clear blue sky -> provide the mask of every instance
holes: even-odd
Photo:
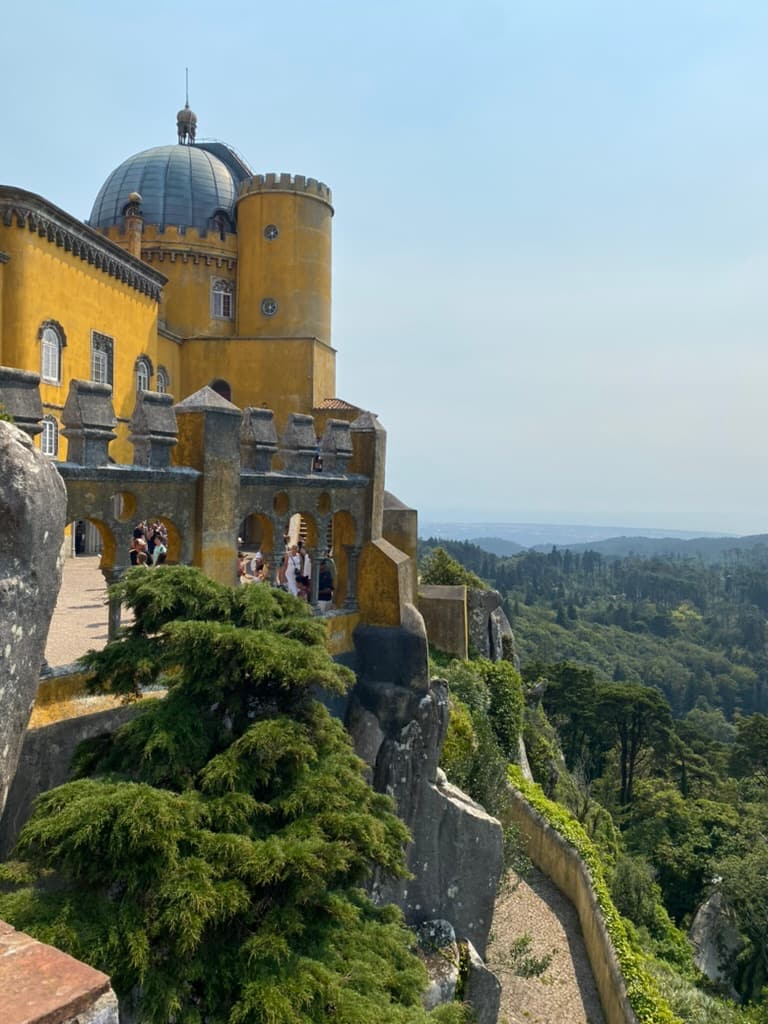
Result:
[[[184,100],[184,67],[188,64],[200,134],[234,144],[256,172],[285,170],[320,177],[334,190],[334,328],[340,396],[377,412],[389,435],[389,488],[432,518],[588,522],[742,532],[768,531],[768,288],[768,133],[766,127],[768,4],[751,0],[538,0],[291,4],[164,2],[134,5],[31,0],[4,10],[0,180],[31,189],[84,219],[105,176],[132,152],[175,141],[175,113]]]

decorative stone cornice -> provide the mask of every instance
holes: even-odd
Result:
[[[26,228],[112,277],[158,302],[167,278],[80,221],[36,194],[12,187],[0,186],[0,220],[8,228],[15,223],[18,228]]]

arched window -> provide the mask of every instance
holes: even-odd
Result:
[[[213,279],[212,284],[212,298],[211,307],[212,317],[220,319],[233,319],[233,300],[234,286],[233,282],[221,279]]]
[[[54,417],[48,415],[43,418],[42,422],[41,449],[45,455],[53,458],[57,458],[59,445],[58,440],[58,423]]]
[[[66,341],[61,325],[54,321],[46,321],[39,329],[38,336],[41,343],[41,377],[43,381],[57,384],[61,383],[61,354]]]
[[[168,393],[170,382],[168,372],[163,366],[159,366],[157,371],[156,380],[156,392],[164,394]]]
[[[136,391],[145,391],[150,389],[150,384],[152,373],[152,365],[149,359],[145,356],[140,356],[136,361],[134,369],[135,375]]]
[[[231,401],[231,386],[226,380],[220,379],[213,379],[210,384],[211,389],[228,401]]]

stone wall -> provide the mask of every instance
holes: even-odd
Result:
[[[510,787],[510,811],[512,819],[527,841],[526,852],[535,866],[550,878],[577,910],[587,952],[607,1024],[638,1024],[637,1018],[628,1000],[625,982],[593,888],[589,872],[579,855],[528,803],[520,793]]]
[[[106,733],[112,733],[137,712],[138,706],[134,704],[92,714],[85,713],[44,727],[29,729],[25,735],[15,777],[11,785],[5,810],[0,819],[0,859],[9,857],[19,832],[30,816],[32,805],[37,796],[69,780],[72,757],[78,744],[84,740]]]
[[[418,593],[419,610],[424,618],[430,643],[436,649],[465,660],[468,656],[467,588],[465,585],[432,585],[420,584]]]

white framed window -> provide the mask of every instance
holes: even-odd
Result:
[[[150,384],[152,373],[152,366],[149,359],[145,356],[140,356],[137,360],[135,366],[135,382],[137,391],[145,391],[150,389]]]
[[[214,279],[212,282],[212,301],[211,306],[212,316],[215,318],[232,320],[234,313],[234,306],[233,302],[234,286],[233,282],[221,279]]]
[[[168,372],[163,366],[159,366],[157,371],[156,380],[156,392],[164,394],[168,393],[170,382]]]
[[[91,379],[95,382],[113,385],[113,365],[114,339],[92,329],[91,334]]]
[[[59,431],[58,424],[55,418],[51,416],[45,416],[42,421],[41,449],[44,454],[52,458],[58,458],[59,440]]]
[[[54,321],[46,321],[39,329],[38,336],[41,343],[41,379],[46,382],[59,384],[61,380],[62,349],[66,343],[63,331],[58,323]]]

